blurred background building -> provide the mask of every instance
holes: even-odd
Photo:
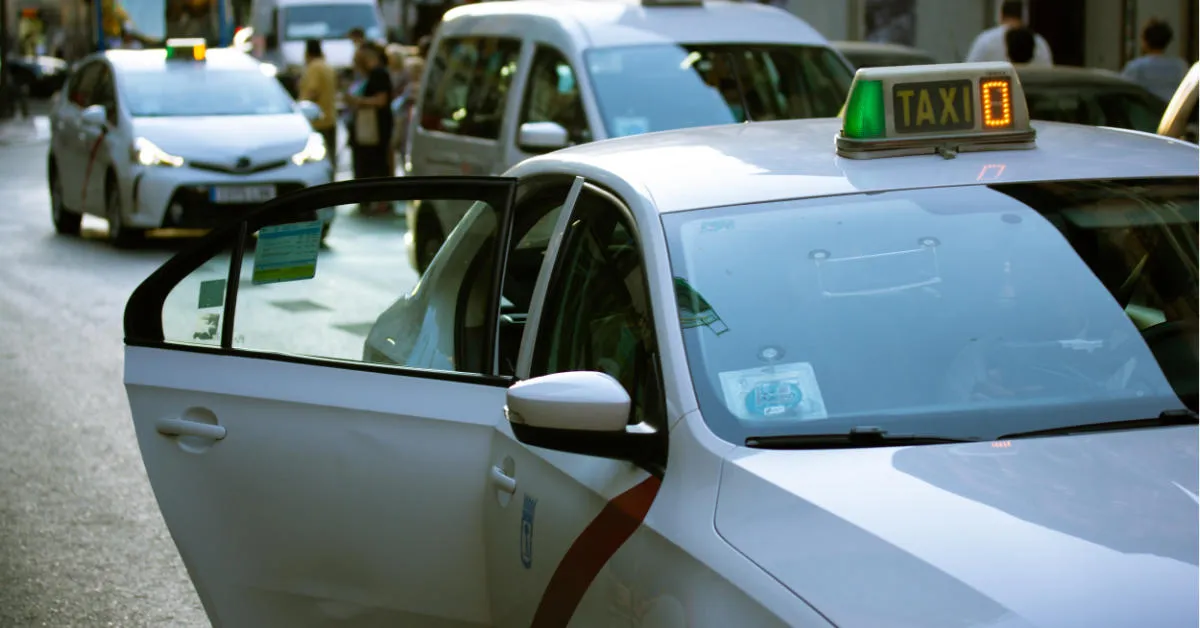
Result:
[[[1197,0],[1028,0],[1028,24],[1049,41],[1058,64],[1087,66],[1118,70],[1137,53],[1141,25],[1152,16],[1167,21],[1176,32],[1169,51],[1195,63],[1197,59]],[[804,19],[830,39],[873,40],[907,44],[924,50],[943,62],[961,61],[974,37],[983,29],[995,25],[1000,0],[769,0]],[[93,15],[91,0],[6,0],[9,29],[14,29],[22,9],[41,8],[51,53],[58,48],[67,59],[85,53],[90,43]],[[379,0],[391,39],[411,43],[431,32],[443,13],[463,0]],[[152,36],[165,30],[165,0],[121,0],[139,28]],[[233,0],[234,16],[247,19],[249,0]]]

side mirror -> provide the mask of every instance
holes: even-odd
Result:
[[[80,117],[81,121],[86,125],[91,126],[103,127],[107,124],[108,120],[107,112],[105,106],[101,105],[90,105],[81,112]]]
[[[564,127],[554,122],[526,122],[519,127],[518,142],[519,147],[528,152],[535,152],[539,153],[548,152],[564,148],[568,145],[568,133]]]
[[[650,469],[665,469],[667,450],[667,435],[643,424],[634,426],[628,425],[632,405],[629,395],[618,381],[607,374],[591,371],[578,371],[552,374],[517,383],[508,389],[505,411],[514,435],[520,441],[528,445],[572,453],[628,461]]]
[[[319,106],[315,102],[305,100],[299,102],[298,105],[299,110],[302,115],[311,122],[315,122],[321,118],[323,114]]]

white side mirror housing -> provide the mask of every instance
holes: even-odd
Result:
[[[548,152],[567,147],[569,139],[568,133],[564,127],[554,122],[526,122],[519,127],[518,144],[524,150],[535,152]]]
[[[319,106],[315,102],[305,100],[299,102],[298,105],[299,110],[306,119],[310,122],[314,122],[318,120],[322,117],[322,112]]]
[[[593,371],[579,371],[552,374],[517,383],[508,389],[506,410],[510,422],[531,427],[562,430],[616,433],[624,433],[630,416],[631,400],[621,383],[609,375]]]
[[[80,115],[80,120],[86,125],[104,127],[107,123],[107,112],[105,106],[101,105],[91,105],[84,109]]]

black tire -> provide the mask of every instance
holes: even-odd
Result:
[[[51,216],[56,232],[65,235],[76,235],[80,233],[82,215],[71,211],[66,208],[62,190],[62,185],[56,167],[52,162],[49,171],[49,177]]]
[[[417,248],[416,260],[418,273],[424,274],[438,251],[444,243],[444,236],[436,218],[423,218],[419,223],[414,244]]]
[[[105,190],[105,215],[109,224],[109,241],[118,248],[128,248],[140,243],[144,235],[144,230],[126,227],[121,216],[121,201],[119,187],[114,177],[110,175],[106,181]]]

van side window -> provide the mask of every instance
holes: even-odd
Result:
[[[533,122],[556,122],[567,131],[570,142],[574,144],[590,142],[592,138],[579,90],[575,72],[568,60],[559,51],[546,46],[538,46],[534,57],[522,108],[520,123]]]
[[[443,39],[434,57],[425,91],[420,120],[421,127],[430,130],[495,140],[499,136],[510,86],[515,73],[521,45],[520,40],[494,37],[465,37]]]

